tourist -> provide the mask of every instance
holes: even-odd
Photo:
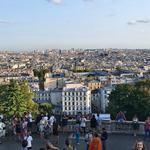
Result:
[[[49,142],[47,142],[46,146],[46,150],[59,150],[59,148],[54,146]]]
[[[116,129],[122,129],[123,127],[123,125],[126,120],[126,118],[123,112],[121,111],[117,114],[116,118],[116,122],[117,120],[116,125]]]
[[[82,116],[80,125],[82,130],[83,130],[84,136],[86,132],[86,118],[83,116]]]
[[[135,145],[133,149],[134,150],[145,150],[145,147],[143,141],[136,141]]]
[[[102,150],[106,150],[106,142],[108,138],[108,136],[107,132],[105,128],[102,128],[101,138],[102,144]]]
[[[30,128],[32,128],[32,123],[33,121],[31,111],[28,115],[28,128],[32,129]]]
[[[116,119],[116,120],[118,123],[122,123],[126,121],[126,118],[123,112],[121,111],[117,114]]]
[[[49,124],[50,128],[52,134],[53,132],[53,124],[55,120],[55,119],[54,115],[52,115],[49,120],[49,122],[48,120]]]
[[[22,146],[20,150],[28,150],[27,146],[28,144],[27,140],[23,140],[22,142]]]
[[[62,150],[73,150],[73,148],[70,143],[69,139],[66,139],[65,142],[65,148]]]
[[[2,143],[1,138],[5,136],[5,130],[6,126],[2,119],[0,117],[0,145]]]
[[[75,138],[76,144],[81,144],[79,143],[80,137],[80,126],[81,125],[77,124],[75,126]]]
[[[89,146],[89,150],[102,150],[102,143],[100,138],[97,133],[95,133],[93,138]]]
[[[16,131],[15,132],[17,136],[18,139],[17,140],[21,141],[21,135],[22,131],[21,122],[22,121],[18,120],[15,127]]]
[[[86,150],[90,149],[89,148],[89,144],[91,143],[93,137],[92,130],[89,130],[85,136],[86,148]]]
[[[31,135],[31,132],[29,130],[26,137],[23,138],[26,140],[27,140],[27,146],[28,150],[31,150],[32,148],[32,143],[33,139]]]
[[[67,130],[68,121],[68,117],[65,115],[63,115],[62,120],[62,132],[65,133],[63,132]]]
[[[55,119],[53,123],[53,136],[54,134],[55,144],[57,144],[58,146],[59,142],[59,132],[58,134],[59,125],[56,119]]]
[[[44,131],[45,121],[43,116],[42,119],[40,121],[39,126],[40,136],[42,139],[44,135]]]
[[[97,121],[95,117],[95,115],[93,115],[90,121],[90,124],[91,128],[95,130],[97,126]]]
[[[100,117],[100,114],[97,114],[96,118],[97,122],[97,130],[100,131],[101,130],[102,120]]]
[[[145,134],[144,139],[149,138],[150,138],[150,118],[149,116],[145,122],[144,126]]]
[[[137,131],[139,128],[139,121],[137,116],[135,114],[132,120],[133,128],[134,136],[136,136],[137,132]]]

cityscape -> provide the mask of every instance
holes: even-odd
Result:
[[[11,1],[8,0],[0,2],[0,150],[27,150],[31,149],[36,150],[111,150],[149,150],[150,146],[150,76],[150,30],[149,26],[150,22],[150,11],[149,7],[150,3],[146,0],[121,1],[117,0],[78,0],[74,1],[60,0],[33,0],[21,1],[17,0]]]

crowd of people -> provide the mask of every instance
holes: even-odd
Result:
[[[38,149],[41,150],[49,150],[47,149],[56,150],[60,150],[59,145],[59,133],[61,132],[62,134],[67,131],[68,120],[69,118],[68,116],[64,115],[63,116],[57,115],[40,114],[36,117],[34,121],[31,113],[23,113],[25,114],[21,117],[16,117],[18,116],[14,115],[11,120],[12,129],[12,132],[16,140],[23,144],[22,145],[20,149],[21,150],[31,150],[33,146],[32,147],[33,140],[34,140],[32,135],[33,131],[40,135],[41,140],[45,140],[45,146],[41,148]],[[75,119],[74,130],[72,135],[75,140],[74,139],[75,144],[79,145],[81,141],[81,137],[84,138],[85,146],[85,150],[107,150],[107,143],[108,135],[107,130],[103,127],[102,126],[102,121],[99,115],[92,115],[91,117],[79,114],[73,119]],[[6,127],[7,125],[3,116],[0,116],[0,144],[1,142],[1,137],[5,136],[6,132]],[[145,134],[144,139],[150,138],[150,117],[148,117],[145,122]],[[75,150],[76,148],[70,141],[70,135],[65,141],[64,145],[63,150]],[[137,116],[135,115],[132,120],[133,126],[134,135],[135,137],[139,128],[139,121]],[[126,120],[124,113],[120,112],[119,112],[116,117],[116,121],[121,124],[125,122]],[[133,149],[134,150],[145,150],[145,147],[143,141],[137,141]],[[87,120],[89,120],[90,118],[90,126],[91,127],[87,126]],[[50,136],[52,137],[53,141],[48,140]]]

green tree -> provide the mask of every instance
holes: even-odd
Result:
[[[39,112],[45,114],[47,113],[50,114],[52,113],[52,105],[49,103],[42,103],[40,104],[39,105]]]
[[[33,71],[35,77],[38,77],[39,81],[39,88],[40,90],[44,90],[45,74],[49,72],[49,70],[47,69],[43,69],[43,68],[39,70],[35,69]]]
[[[36,107],[36,105],[32,100],[32,92],[30,92],[27,82],[20,82],[15,80],[11,80],[9,84],[5,85],[0,85],[0,103],[2,108],[1,109],[2,113],[3,113],[10,117],[15,114],[19,117],[23,115],[25,111],[26,112],[31,112],[35,111]]]
[[[126,113],[126,115],[127,119],[131,120],[135,114],[139,117],[140,120],[145,120],[145,119],[149,114],[150,116],[150,80],[145,80],[147,81],[142,81],[138,82],[133,85],[127,84],[121,85],[117,85],[117,87],[111,93],[109,99],[109,105],[107,109],[108,112],[111,113],[112,117],[115,118],[116,114],[120,111],[122,111]]]

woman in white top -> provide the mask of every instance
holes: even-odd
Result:
[[[83,130],[84,134],[86,133],[86,118],[84,116],[81,118],[81,122],[80,125]]]

